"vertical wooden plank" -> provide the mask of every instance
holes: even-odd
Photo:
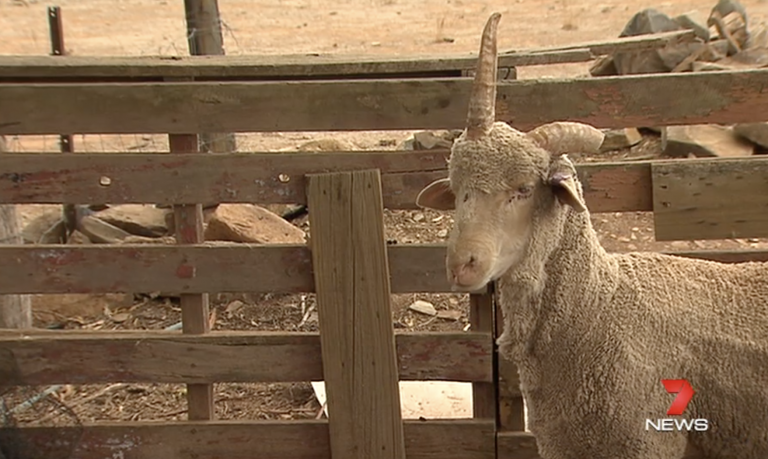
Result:
[[[525,431],[524,401],[519,389],[519,378],[516,366],[511,362],[505,359],[499,354],[497,354],[497,358],[498,406],[498,427],[500,431]],[[496,308],[496,335],[500,336],[503,331],[503,326],[504,322],[501,308]]]
[[[25,329],[32,328],[32,316],[31,297],[28,295],[0,295],[0,329]],[[21,227],[16,210],[16,205],[12,204],[0,205],[0,244],[16,244],[20,245],[24,243],[21,234]],[[0,135],[0,154],[6,151],[5,139]]]
[[[209,318],[209,294],[180,294],[180,302],[182,313],[182,326],[183,333],[196,334],[202,334],[210,331]],[[190,244],[204,242],[202,204],[174,206],[175,236],[178,244]],[[213,389],[213,384],[187,384],[188,420],[209,420],[214,418]],[[198,140],[195,134],[189,135],[169,135],[170,150],[174,153],[194,153],[198,151]],[[180,265],[176,274],[180,276],[194,277],[196,268],[192,265]]]
[[[187,29],[188,44],[191,55],[225,55],[218,0],[184,0]],[[206,152],[223,153],[236,151],[236,143],[234,134],[220,133],[201,133],[200,137],[201,149]]]
[[[492,332],[491,340],[495,339],[494,326],[494,306],[493,283],[486,294],[470,294],[470,304],[469,317],[472,331],[481,332]],[[473,418],[489,418],[496,419],[496,386],[494,383],[482,382],[477,382],[472,384],[473,392]],[[494,358],[494,367],[496,367],[496,358]]]
[[[392,321],[389,268],[384,231],[381,179],[379,170],[308,175],[308,200],[312,254],[325,381],[328,403],[330,444],[333,459],[406,459],[401,414],[397,359]]]

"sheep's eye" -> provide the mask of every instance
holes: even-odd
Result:
[[[463,202],[467,202],[469,198],[469,193],[465,193],[463,197]]]
[[[532,187],[530,186],[522,186],[517,189],[518,193],[525,195],[529,194],[532,190]]]

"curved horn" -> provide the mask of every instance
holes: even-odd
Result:
[[[470,96],[467,120],[466,135],[468,139],[476,139],[487,133],[495,120],[495,112],[497,65],[497,46],[496,33],[501,14],[493,13],[488,20],[483,31],[477,67]]]
[[[557,156],[570,152],[597,153],[603,142],[605,135],[603,132],[589,125],[575,122],[561,122],[548,123],[528,132],[526,135],[541,147],[555,156]]]

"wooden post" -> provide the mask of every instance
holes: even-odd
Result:
[[[524,402],[519,387],[519,378],[516,366],[511,362],[505,359],[501,355],[497,355],[497,370],[499,429],[501,431],[525,431]],[[496,335],[500,336],[503,331],[503,318],[501,308],[497,308],[496,315]]]
[[[402,426],[398,368],[392,319],[389,269],[383,219],[383,207],[380,172],[376,170],[308,175],[308,202],[311,233],[311,246],[319,322],[324,376],[327,393],[331,455],[332,459],[405,459],[404,435]]]
[[[191,55],[225,55],[218,3],[217,0],[184,0],[187,28],[188,45]],[[202,133],[200,136],[201,150],[206,152],[223,153],[236,151],[236,143],[234,134],[210,133]]]
[[[63,22],[60,7],[56,6],[48,7],[49,31],[51,46],[51,55],[56,56],[63,56],[67,54],[64,42]],[[64,228],[61,238],[61,243],[66,243],[77,227],[77,212],[75,204],[64,204],[63,209],[63,214]],[[60,134],[60,151],[63,153],[70,153],[74,151],[73,136],[69,134]]]
[[[8,328],[11,329],[21,329],[32,328],[32,318],[31,297],[28,295],[0,295],[0,329]],[[11,204],[0,205],[0,244],[23,244],[23,240],[21,234],[21,229],[18,218],[15,205]],[[0,154],[6,151],[5,140],[0,135]]]
[[[196,334],[202,334],[210,332],[209,317],[209,293],[201,294],[180,294],[180,302],[182,313],[182,327],[183,333]],[[175,237],[178,244],[194,244],[204,242],[203,227],[203,213],[201,204],[174,206],[175,232]],[[213,384],[188,384],[187,388],[188,420],[210,420],[214,418]],[[198,140],[196,135],[169,135],[170,149],[172,153],[198,153]],[[177,276],[195,277],[195,265],[182,265],[177,268]]]
[[[479,332],[491,332],[491,340],[495,340],[495,328],[494,324],[495,308],[495,304],[493,290],[493,284],[489,284],[489,292],[482,294],[471,294],[469,316],[472,331]],[[496,403],[497,398],[496,391],[496,384],[489,382],[477,382],[472,384],[473,404],[473,418],[490,418],[495,420],[497,417]],[[496,366],[496,359],[494,359],[494,370]]]

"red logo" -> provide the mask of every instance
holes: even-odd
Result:
[[[667,412],[667,415],[682,415],[693,396],[695,392],[687,380],[681,379],[663,379],[661,381],[668,393],[677,394],[673,402]]]

